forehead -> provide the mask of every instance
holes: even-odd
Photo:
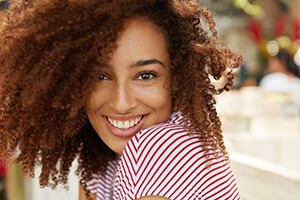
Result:
[[[149,20],[143,19],[137,18],[139,19],[131,19],[125,22],[123,32],[122,30],[121,35],[118,42],[118,46],[126,45],[131,46],[130,44],[138,45],[141,44],[145,45],[146,44],[150,46],[151,43],[166,45],[166,41],[165,36],[161,30]]]
[[[160,58],[169,54],[168,52],[167,43],[164,34],[160,31],[158,27],[151,22],[147,20],[139,19],[133,19],[126,22],[123,30],[117,43],[117,48],[114,53],[113,57],[118,57],[127,56],[133,59],[137,57],[141,58],[142,57],[156,57]]]

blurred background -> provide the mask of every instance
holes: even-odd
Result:
[[[244,58],[243,66],[235,72],[236,76],[233,90],[217,96],[217,108],[222,122],[225,141],[243,200],[300,200],[300,77],[299,73],[300,59],[300,0],[202,0],[201,3],[213,11],[216,21],[220,39],[229,47],[242,54]],[[39,188],[37,178],[33,179],[23,175],[20,171],[20,166],[10,164],[0,160],[0,200],[4,200],[3,191],[10,195],[8,200],[23,200],[78,199],[78,181],[74,174],[74,168],[71,172],[68,191],[61,186],[54,191],[48,188],[44,189]],[[0,0],[0,21],[2,13],[9,7],[9,1]]]
[[[236,73],[234,90],[217,96],[217,106],[223,125],[223,132],[231,161],[243,200],[300,200],[300,77],[299,73],[300,59],[300,0],[204,0],[203,3],[215,13],[218,31],[224,43],[242,54],[244,58],[243,66]]]

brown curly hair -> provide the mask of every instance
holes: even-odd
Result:
[[[35,165],[41,165],[40,185],[54,187],[58,184],[66,184],[71,164],[77,158],[79,163],[77,173],[81,178],[82,184],[91,179],[93,174],[100,174],[104,171],[109,160],[115,159],[117,155],[103,143],[88,121],[85,110],[85,105],[92,91],[97,80],[97,70],[100,62],[107,62],[116,48],[116,43],[124,27],[125,20],[142,17],[154,23],[162,32],[167,40],[171,61],[171,71],[172,103],[173,110],[180,110],[192,124],[190,128],[191,133],[197,134],[209,144],[223,152],[227,156],[221,133],[221,123],[216,112],[214,95],[230,88],[233,79],[232,70],[241,64],[241,56],[220,45],[218,39],[212,14],[196,0],[90,0],[86,1],[76,0],[26,0],[12,4],[9,11],[0,28],[0,61],[1,71],[4,81],[0,105],[0,151],[12,156],[16,156],[16,161],[22,163],[23,171],[33,176]],[[211,82],[211,77],[217,80],[226,74],[224,87],[218,89]]]

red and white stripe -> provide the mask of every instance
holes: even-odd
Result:
[[[107,169],[103,175],[94,175],[92,180],[88,182],[86,182],[87,186],[87,188],[91,193],[96,194],[97,198],[97,200],[104,200],[109,199],[111,192],[113,189],[113,185],[115,177],[116,169],[118,164],[118,160],[116,160],[108,163]]]
[[[189,135],[182,125],[183,119],[180,113],[175,113],[167,123],[159,124],[143,130],[136,134],[127,144],[117,166],[109,166],[107,171],[112,171],[116,170],[114,178],[112,178],[112,172],[109,176],[109,181],[103,176],[96,179],[96,184],[89,183],[91,192],[97,193],[97,199],[100,200],[108,199],[110,191],[108,189],[114,184],[113,191],[114,199],[119,200],[130,200],[139,198],[150,195],[158,195],[177,200],[186,199],[206,199],[212,200],[219,199],[240,199],[236,183],[229,163],[221,157],[216,157],[212,148],[206,146],[198,137]]]

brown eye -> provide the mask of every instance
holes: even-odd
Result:
[[[139,74],[136,79],[139,80],[144,80],[145,81],[150,80],[156,77],[157,77],[156,73],[152,72],[145,72],[140,74]]]
[[[99,76],[99,80],[109,80],[109,77],[108,76],[104,74],[100,74]]]

